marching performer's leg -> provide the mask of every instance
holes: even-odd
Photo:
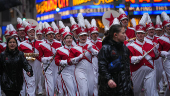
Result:
[[[26,91],[28,96],[35,96],[35,75],[34,75],[31,77],[29,77],[26,73],[26,71],[24,71],[24,75],[25,79],[26,83],[25,81],[26,85]]]
[[[45,79],[45,86],[46,92],[46,96],[54,96],[54,83],[53,72],[52,74],[53,70],[52,63],[51,64],[46,71],[44,75]],[[40,64],[44,67],[42,68],[46,68],[47,66],[48,65],[44,65]]]
[[[98,96],[98,58],[97,57],[93,57],[92,62],[93,70],[95,79],[94,77],[94,93],[93,91],[94,95],[94,96]]]
[[[164,93],[163,86],[163,74],[161,80],[159,83],[159,93]]]
[[[37,60],[33,61],[35,62],[35,66],[34,64],[35,70],[35,74],[36,84],[36,88],[38,88],[38,94],[43,94],[43,92],[41,80],[43,73],[42,75],[42,71],[41,62],[40,62]]]
[[[167,78],[168,85],[165,93],[165,96],[168,96],[170,93],[170,64],[169,66],[170,62],[170,59],[169,61],[168,59],[164,62],[163,67],[165,71],[165,75]]]
[[[144,84],[145,92],[145,96],[159,96],[157,91],[156,84],[156,74],[155,70],[151,70],[153,71],[151,72],[147,75],[146,76],[144,79]]]
[[[87,75],[86,77],[87,73],[86,75],[84,71],[83,73],[83,69],[77,69],[79,68],[75,69],[75,73],[76,83],[77,83],[79,96],[88,96],[88,86]]]
[[[94,85],[97,83],[95,82],[96,76],[93,74],[90,73],[94,73],[92,65],[89,66],[87,72],[88,70],[87,75],[88,73],[87,77],[88,89],[88,96],[93,96],[94,92],[94,87],[96,86],[97,88],[97,85]],[[97,94],[97,93],[96,92],[96,94]],[[81,96],[81,95],[80,94],[80,96]]]
[[[75,80],[74,74],[72,75],[68,73],[61,73],[61,76],[63,80],[63,84],[65,87],[65,94],[67,94],[67,96],[76,96],[77,89],[75,89],[76,83],[73,81],[75,81],[74,78]]]
[[[25,96],[25,95],[26,91],[25,93],[26,89],[26,85],[25,80],[24,78],[23,83],[22,90],[20,92],[20,96]]]

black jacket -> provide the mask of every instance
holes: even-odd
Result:
[[[33,74],[33,73],[31,65],[29,65],[29,64],[25,57],[24,58],[24,53],[18,50],[17,51],[7,52],[5,51],[0,54],[0,68],[1,82],[1,86],[2,90],[9,90],[20,91],[22,89],[23,79],[23,68],[26,72],[30,72],[32,76]]]
[[[98,55],[99,74],[99,96],[133,96],[133,94],[131,86],[130,66],[129,51],[127,47],[122,43],[118,43],[112,40],[110,40],[104,39],[102,48],[101,49]],[[117,85],[117,87],[115,88],[111,88],[108,86],[108,82],[111,78]]]

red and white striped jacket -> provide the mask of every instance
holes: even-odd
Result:
[[[139,41],[137,40],[129,46],[128,47],[130,51],[130,61],[133,55],[134,56],[142,56],[147,52],[151,50],[154,46],[152,44],[148,43],[145,41],[142,43]],[[135,64],[135,65],[131,63],[130,65],[130,69],[132,73],[133,72],[137,70],[142,66],[147,66],[153,69],[154,69],[153,65],[154,67],[154,59],[156,59],[154,51],[152,50],[149,54],[144,57],[139,63]]]
[[[78,56],[86,51],[86,52],[83,58],[78,61],[82,61],[80,60],[85,59],[89,62],[92,63],[92,56],[95,55],[95,57],[98,53],[98,52],[94,45],[92,45],[92,47],[96,52],[97,53],[92,53],[92,52],[88,50],[88,45],[90,45],[86,43],[82,44],[80,43],[78,44],[76,45],[78,46],[74,46],[74,47],[70,49],[70,57],[69,55],[70,59],[69,62],[72,62],[70,60],[73,58],[78,57]]]
[[[4,42],[2,43],[0,43],[0,53],[3,52],[6,48],[6,43]]]
[[[53,40],[54,41],[50,44],[51,43],[47,40],[44,42],[39,44],[39,49],[38,47],[39,53],[39,58],[38,58],[41,62],[41,58],[44,57],[48,57],[52,56],[56,53],[56,49],[60,47],[61,47],[61,43],[57,41]]]
[[[100,50],[102,47],[102,41],[101,40],[97,40],[95,41],[92,39],[90,43],[91,43],[95,46],[98,51],[100,51]]]
[[[168,51],[166,52],[170,51],[170,34],[169,36],[166,32],[165,34],[161,36],[158,40],[159,45],[159,49],[157,50],[162,51]]]
[[[158,38],[160,38],[156,36],[150,37],[148,34],[144,39],[146,42],[151,44],[154,45],[158,44]]]
[[[22,42],[21,42],[18,48],[19,50],[25,53],[39,53],[38,48],[40,43],[42,43],[42,41],[38,41],[34,39],[35,40],[29,41],[30,40],[26,40]]]

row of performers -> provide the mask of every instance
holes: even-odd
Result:
[[[102,47],[102,43],[100,38],[98,38],[98,31],[95,20],[93,18],[91,24],[85,20],[81,13],[79,13],[77,18],[78,26],[72,17],[70,19],[72,27],[71,28],[72,33],[71,34],[69,28],[64,26],[64,24],[60,22],[60,31],[54,23],[51,24],[51,26],[46,22],[43,24],[39,23],[39,30],[36,31],[37,36],[44,33],[47,39],[41,40],[36,40],[34,27],[29,24],[29,23],[18,18],[18,39],[19,49],[25,53],[37,53],[40,55],[33,60],[28,58],[30,65],[33,67],[34,75],[33,77],[28,77],[25,71],[23,71],[24,75],[25,83],[21,92],[21,96],[25,96],[25,85],[27,93],[31,96],[35,96],[35,91],[38,87],[38,93],[42,94],[42,86],[41,82],[42,74],[42,69],[44,74],[45,79],[45,83],[46,95],[50,96],[54,95],[54,89],[56,89],[58,93],[58,96],[69,95],[74,96],[78,95],[83,96],[91,96],[93,95],[98,96],[98,74],[98,61],[97,57],[98,53]],[[130,49],[130,57],[131,65],[130,63],[131,75],[135,96],[139,96],[139,93],[144,85],[145,91],[145,95],[148,96],[154,95],[158,96],[157,85],[162,77],[163,70],[165,71],[167,78],[168,82],[170,82],[169,66],[170,52],[169,54],[170,46],[170,31],[169,24],[170,26],[169,17],[164,11],[161,15],[164,20],[162,25],[164,29],[165,33],[159,34],[162,30],[160,18],[158,21],[159,23],[155,28],[148,14],[144,14],[140,21],[138,25],[133,28],[127,27],[128,18],[123,11],[119,18],[114,19],[112,25],[121,25],[125,27],[126,34],[126,38],[132,38],[137,37],[134,39],[129,39],[123,43]],[[8,30],[15,29],[13,28],[7,27],[5,34],[6,39],[13,32]],[[56,38],[61,36],[63,39],[54,40],[54,33]],[[169,92],[169,87],[168,85],[165,96],[168,96]],[[1,48],[2,52],[5,47],[5,43],[1,43],[2,47]],[[154,35],[157,29],[159,37]],[[29,38],[25,38],[24,34],[26,32]],[[60,75],[57,72],[63,69]],[[88,38],[88,30],[91,38]],[[24,37],[21,39],[20,35]],[[44,71],[45,67],[48,69]],[[162,64],[162,58],[164,62]],[[86,25],[88,28],[85,27],[85,23]],[[121,13],[121,8],[119,12]],[[146,32],[148,33],[146,37]]]

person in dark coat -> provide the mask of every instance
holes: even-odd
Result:
[[[31,66],[30,66],[28,62],[24,56],[24,53],[18,50],[18,46],[17,41],[15,37],[9,37],[7,41],[7,45],[5,51],[0,54],[0,67],[1,83],[1,88],[6,95],[7,96],[19,96],[20,92],[21,88],[22,90],[23,78],[23,68],[27,73],[27,75],[31,77],[33,75],[33,71]]]
[[[130,66],[129,51],[127,47],[123,43],[126,37],[125,30],[121,25],[112,25],[109,30],[109,35],[103,40],[102,45],[103,45],[98,55],[99,76],[99,96],[133,96],[133,92],[131,86]]]

